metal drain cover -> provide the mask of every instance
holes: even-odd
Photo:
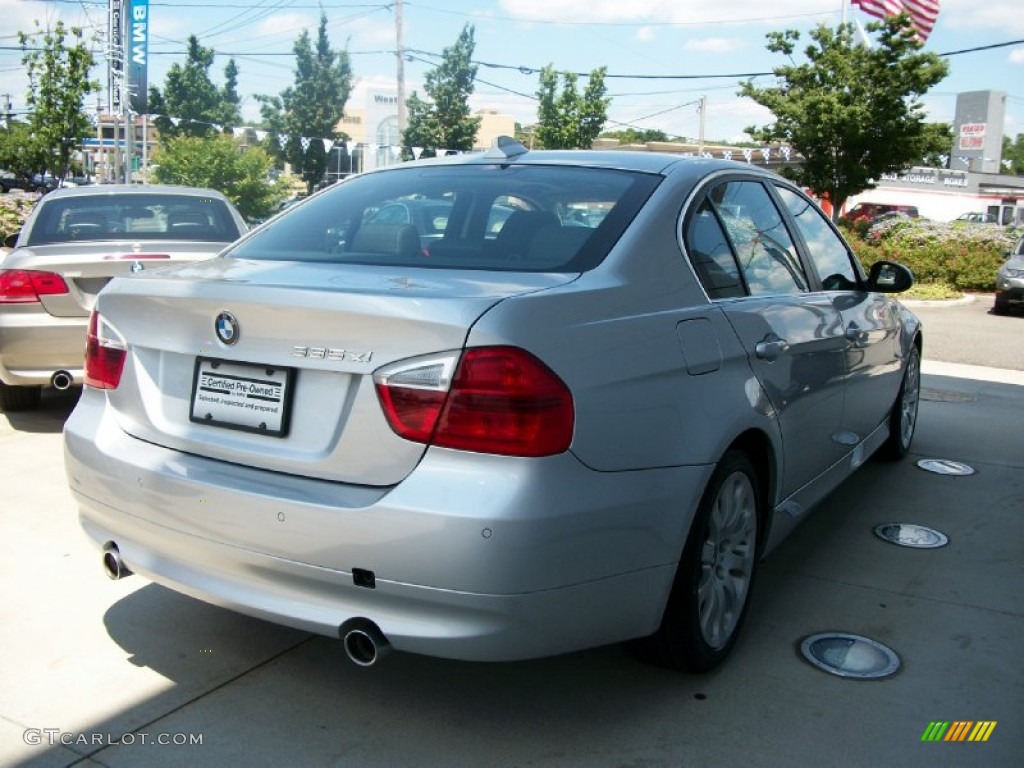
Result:
[[[917,462],[917,466],[924,470],[938,474],[953,476],[967,476],[975,474],[975,470],[968,465],[955,461],[940,459],[922,459]]]
[[[883,644],[866,637],[842,633],[823,633],[806,637],[801,644],[801,653],[811,664],[824,671],[844,678],[861,679],[880,679],[894,674],[900,668],[900,661],[896,653]]]
[[[949,539],[945,534],[921,525],[902,523],[883,523],[875,526],[873,530],[876,536],[888,542],[905,547],[927,549],[939,548],[948,544]]]

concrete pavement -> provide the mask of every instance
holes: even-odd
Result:
[[[722,669],[701,677],[675,674],[641,665],[621,646],[533,662],[496,665],[457,663],[394,653],[369,671],[348,664],[338,642],[282,628],[199,603],[136,577],[113,583],[103,575],[99,556],[78,529],[74,506],[64,484],[60,429],[74,398],[49,394],[40,413],[0,415],[0,648],[0,765],[63,766],[547,766],[1017,766],[1024,751],[1024,671],[1020,663],[1024,621],[1024,441],[1021,429],[1024,373],[926,362],[920,426],[911,459],[894,465],[871,461],[822,505],[762,566],[749,620],[735,655]],[[827,675],[797,657],[801,638],[825,630],[863,633],[894,648],[903,660],[901,672],[883,682],[850,681]],[[873,537],[872,526],[892,520],[933,526],[951,537],[948,547],[930,552],[899,548]],[[985,743],[922,743],[923,731],[935,721],[996,720],[997,726]],[[968,478],[944,477],[923,472],[914,461],[926,457],[965,461],[978,471]]]

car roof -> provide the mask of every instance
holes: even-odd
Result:
[[[426,159],[380,169],[384,171],[400,167],[423,167],[435,165],[481,165],[498,163],[512,165],[558,165],[630,171],[663,175],[689,171],[696,177],[702,177],[715,170],[746,170],[763,171],[759,167],[730,160],[720,160],[680,154],[623,150],[527,150],[504,158],[489,151]]]
[[[212,189],[173,185],[104,184],[55,189],[42,199],[49,200],[71,197],[92,196],[100,197],[105,195],[146,194],[158,194],[194,197],[212,197],[226,201],[224,194]]]

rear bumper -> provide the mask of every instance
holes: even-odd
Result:
[[[56,318],[41,310],[29,312],[15,305],[0,312],[0,382],[14,386],[49,385],[55,371],[66,371],[72,375],[75,384],[82,384],[88,317]]]
[[[594,473],[569,454],[540,460],[518,460],[431,449],[404,483],[389,489],[372,489],[287,476],[176,453],[129,437],[114,424],[101,393],[87,389],[65,428],[66,466],[84,530],[98,546],[114,542],[129,569],[199,599],[283,624],[334,637],[350,618],[373,620],[397,650],[459,659],[500,661],[546,656],[647,635],[658,626],[692,514],[711,468],[697,467],[618,473]],[[375,587],[356,586],[353,569],[373,572]]]

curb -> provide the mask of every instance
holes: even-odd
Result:
[[[908,307],[947,307],[968,305],[980,299],[986,299],[993,302],[993,295],[986,295],[968,294],[958,299],[934,300],[898,299],[900,303]]]

